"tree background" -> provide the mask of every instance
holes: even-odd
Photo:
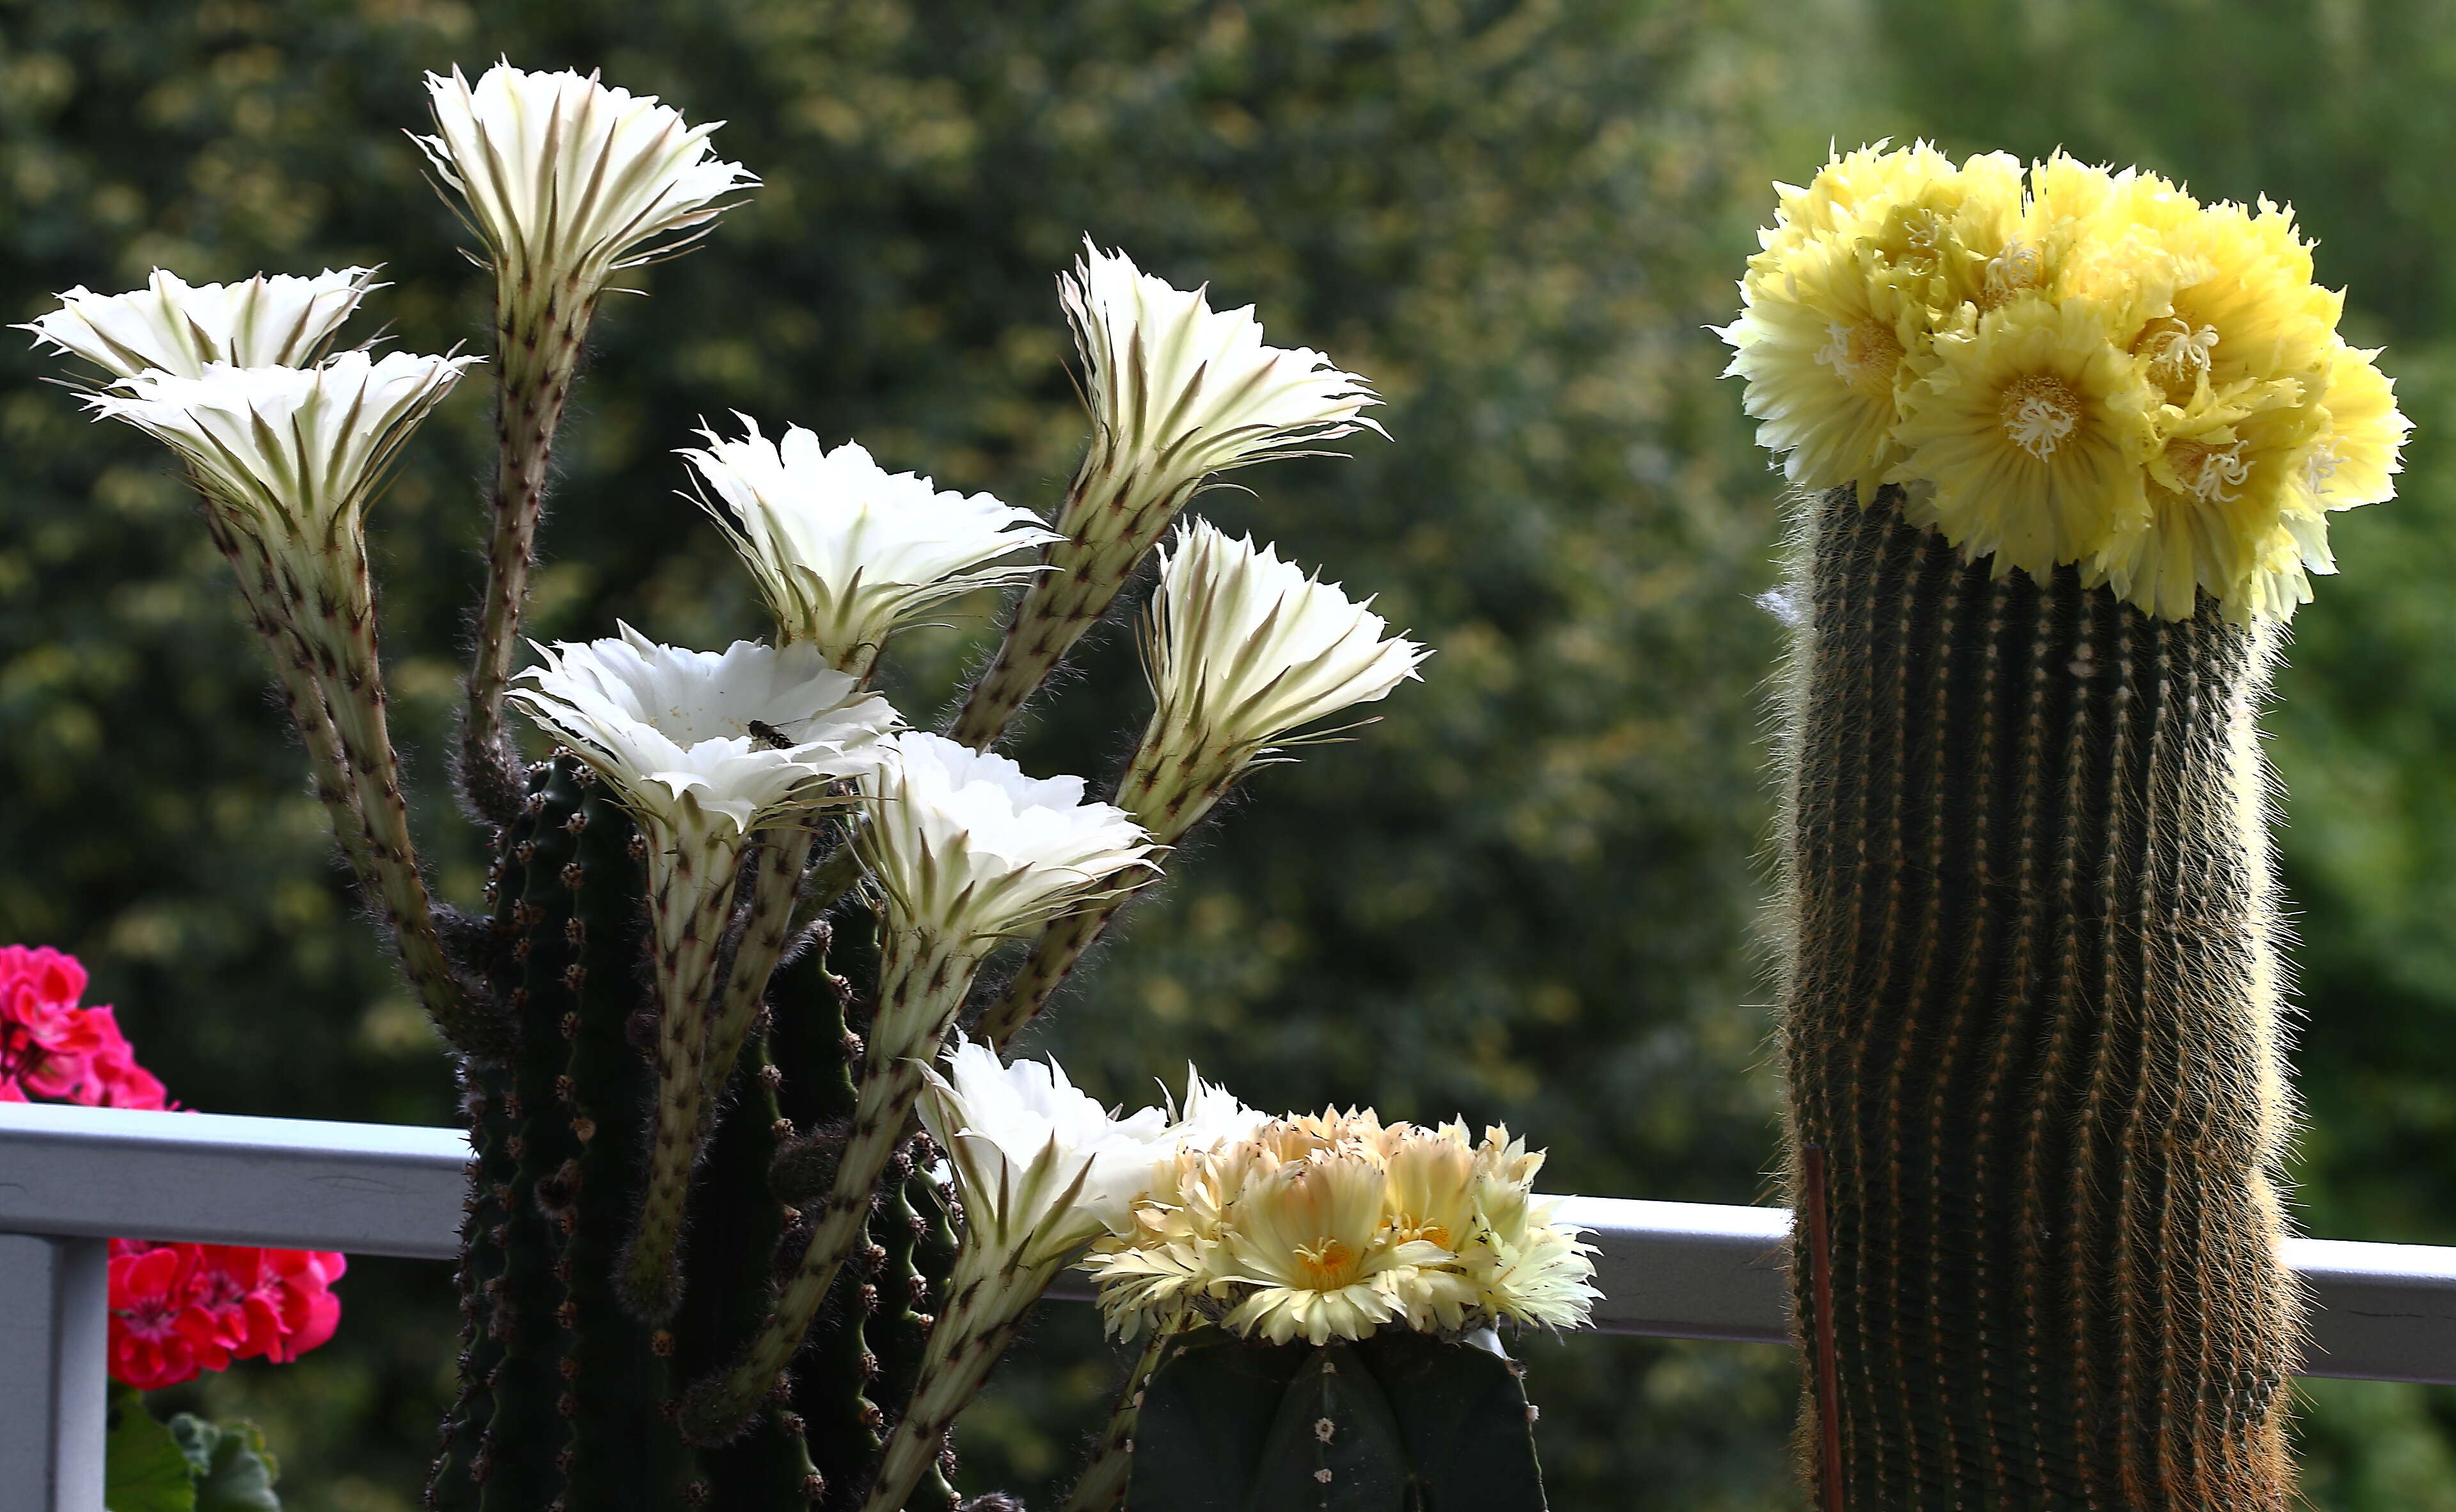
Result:
[[[1042,1040],[1104,1097],[1132,1097],[1191,1057],[1261,1105],[1372,1101],[1390,1116],[1504,1119],[1552,1148],[1551,1189],[1745,1203],[1766,1199],[1777,1096],[1752,928],[1769,812],[1761,692],[1777,628],[1751,602],[1772,580],[1782,506],[1713,340],[1777,177],[1804,183],[1834,142],[1932,135],[1951,151],[2072,152],[2175,174],[2205,197],[2290,199],[2418,425],[2399,501],[2338,520],[2343,572],[2302,615],[2268,727],[2284,787],[2281,854],[2300,932],[2301,1220],[2330,1237],[2455,1242],[2456,738],[2456,460],[2443,440],[2456,379],[2456,214],[2439,181],[2456,133],[2451,0],[605,0],[584,6],[530,0],[0,0],[0,308],[31,319],[66,287],[131,288],[158,263],[197,280],[379,260],[391,284],[369,307],[408,350],[484,342],[488,293],[400,130],[423,125],[423,69],[579,66],[727,125],[717,144],[768,181],[705,245],[606,309],[563,440],[533,627],[543,638],[604,634],[619,615],[663,639],[708,645],[762,628],[745,576],[678,488],[691,426],[732,410],[862,439],[888,464],[1047,510],[1083,437],[1052,282],[1084,232],[1378,380],[1393,441],[1248,473],[1201,507],[1364,592],[1440,652],[1376,726],[1260,777],[1066,1001]],[[213,1111],[431,1123],[450,1117],[449,1068],[353,906],[218,562],[157,450],[123,428],[94,426],[13,342],[0,363],[0,937],[74,950],[176,1096]],[[1592,1338],[1527,1343],[1556,1504],[1734,1512],[1791,1507],[1791,1362],[1781,1349]],[[298,1508],[389,1512],[413,1506],[454,1352],[447,1267],[365,1259],[347,1278],[341,1336],[297,1366],[235,1368],[187,1396],[267,1427]],[[387,653],[429,853],[447,897],[475,899],[483,863],[441,780],[490,442],[481,381],[431,420],[375,521]],[[2342,1512],[2456,1509],[2456,1391],[2312,1381],[2300,1388],[2300,1440],[2314,1504]],[[1067,1480],[1118,1371],[1085,1308],[1051,1307],[967,1425],[964,1481],[1048,1501]],[[1128,637],[1111,627],[1015,746],[1030,770],[1113,772],[1144,711]],[[898,704],[926,722],[982,651],[993,604],[898,642]]]

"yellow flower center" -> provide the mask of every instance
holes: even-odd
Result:
[[[1885,323],[1872,318],[1853,324],[1832,322],[1829,326],[1829,342],[1815,354],[1815,359],[1829,365],[1842,381],[1854,392],[1871,399],[1890,397],[1895,374],[1904,351],[1893,332]]]
[[[2164,456],[2171,471],[2191,496],[2203,503],[2234,501],[2248,476],[2249,464],[2241,456],[2244,444],[2241,439],[2220,446],[2178,439],[2167,443]]]
[[[2131,347],[2135,355],[2148,357],[2148,374],[2172,401],[2180,402],[2193,395],[2200,378],[2208,372],[2219,337],[2214,326],[2195,326],[2182,317],[2168,316],[2150,321]]]
[[[1298,1245],[1295,1251],[1297,1268],[1309,1283],[1308,1289],[1318,1291],[1335,1291],[1353,1283],[1357,1254],[1337,1237],[1323,1237],[1316,1246]]]
[[[2047,461],[2078,426],[2083,413],[2082,400],[2067,382],[2053,374],[2028,374],[2006,385],[1999,401],[1998,421],[2011,443],[2041,461]]]
[[[2002,253],[1986,262],[1984,274],[1984,284],[1975,301],[1982,310],[1993,310],[2008,302],[2018,293],[2038,288],[2044,283],[2045,268],[2042,253],[2016,236],[2009,239]]]
[[[1451,1233],[1445,1225],[1419,1221],[1413,1215],[1402,1215],[1393,1225],[1392,1239],[1402,1243],[1420,1239],[1429,1241],[1445,1250],[1452,1249]]]

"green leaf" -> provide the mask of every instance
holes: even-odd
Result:
[[[1289,1383],[1311,1352],[1305,1346],[1249,1343],[1217,1330],[1205,1330],[1172,1347],[1147,1384],[1136,1428],[1127,1504],[1137,1512],[1242,1512]]]
[[[198,1512],[194,1469],[172,1429],[154,1420],[146,1410],[140,1392],[115,1382],[112,1389],[107,1415],[105,1503],[110,1512]]]
[[[1351,1345],[1336,1341],[1312,1353],[1287,1388],[1245,1503],[1245,1512],[1404,1512],[1410,1477],[1403,1439],[1385,1394]]]
[[[218,1424],[185,1413],[172,1419],[169,1428],[195,1472],[194,1512],[279,1512],[280,1503],[274,1488],[278,1473],[278,1462],[266,1447],[261,1431],[251,1421]]]
[[[1533,1413],[1524,1390],[1521,1367],[1502,1355],[1464,1343],[1444,1343],[1410,1332],[1381,1333],[1358,1346],[1358,1353],[1377,1378],[1400,1427],[1425,1512],[1545,1512],[1546,1505],[1531,1427]]]

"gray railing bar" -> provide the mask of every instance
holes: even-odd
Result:
[[[94,1237],[114,1236],[341,1250],[345,1253],[442,1258],[456,1255],[467,1147],[457,1130],[0,1103],[0,1233]],[[1787,1343],[1788,1290],[1782,1259],[1790,1215],[1779,1209],[1576,1196],[1564,1199],[1563,1217],[1591,1227],[1603,1297],[1594,1319],[1603,1331],[1673,1338]],[[2289,1238],[2283,1256],[2314,1301],[2308,1375],[2456,1383],[2456,1248]]]
[[[0,1505],[38,1512],[95,1512],[104,1506],[107,1387],[107,1243],[100,1238],[59,1238],[0,1234]]]

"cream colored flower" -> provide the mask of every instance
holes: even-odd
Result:
[[[1382,432],[1361,410],[1380,402],[1367,380],[1337,368],[1319,351],[1268,347],[1251,306],[1215,313],[1200,289],[1187,293],[1139,270],[1123,253],[1103,253],[1088,238],[1072,275],[1060,277],[1060,295],[1081,358],[1095,429],[1085,475],[1111,484],[1078,492],[1060,526],[1078,541],[1114,531],[1161,506],[1171,515],[1204,477],[1276,457],[1310,454],[1322,444],[1359,431]]]
[[[1753,274],[1742,286],[1745,308],[1733,324],[1715,331],[1734,351],[1725,375],[1745,379],[1745,411],[1759,421],[1757,441],[1781,458],[1787,480],[1809,490],[1856,483],[1861,500],[1868,501],[1902,454],[1894,437],[1901,390],[1917,377],[1908,358],[1924,355],[1930,344],[1926,307],[1894,281],[1874,275],[1871,254],[1836,237],[1801,245],[1762,278]]]
[[[890,926],[942,939],[987,941],[1037,924],[1099,891],[1131,868],[1148,865],[1153,848],[1143,828],[1117,807],[1087,800],[1080,777],[1029,778],[1013,761],[926,733],[908,732],[889,742],[890,758],[865,779],[865,791],[874,800],[855,842],[888,899]]]
[[[123,379],[156,371],[186,378],[201,378],[210,363],[233,367],[302,367],[315,361],[372,287],[375,269],[352,267],[307,276],[259,275],[245,282],[191,286],[170,272],[156,268],[142,290],[106,297],[79,287],[59,296],[63,308],[14,328],[28,331],[61,353],[81,358]]]
[[[143,429],[179,454],[198,487],[237,524],[276,545],[287,541],[323,551],[358,534],[361,513],[409,436],[479,358],[390,354],[379,358],[351,350],[310,368],[207,364],[195,378],[153,371],[84,398],[89,409]]]
[[[703,430],[707,447],[682,451],[717,498],[699,498],[750,570],[785,639],[812,641],[840,668],[871,659],[896,625],[965,593],[1022,581],[1044,569],[1032,563],[994,564],[1003,556],[1060,539],[1028,510],[1007,506],[989,495],[936,490],[930,480],[910,473],[889,474],[860,445],[849,442],[828,452],[810,430],[791,425],[780,443],[766,439],[749,416],[738,416],[747,434],[735,441]]]
[[[611,274],[672,252],[681,242],[659,239],[706,224],[727,208],[717,201],[759,182],[739,165],[717,159],[706,140],[721,122],[689,127],[675,110],[573,72],[530,72],[500,62],[472,86],[456,67],[449,75],[426,75],[436,134],[413,136],[444,184],[461,194],[471,225],[510,284],[534,289],[541,299],[553,288],[591,298]]]
[[[1324,1153],[1250,1179],[1240,1194],[1227,1243],[1238,1268],[1236,1278],[1256,1288],[1227,1318],[1226,1327],[1282,1344],[1299,1336],[1318,1346],[1332,1338],[1361,1339],[1406,1310],[1394,1291],[1398,1271],[1451,1260],[1450,1253],[1425,1240],[1394,1241],[1382,1223],[1386,1182],[1380,1162],[1361,1152]]]

